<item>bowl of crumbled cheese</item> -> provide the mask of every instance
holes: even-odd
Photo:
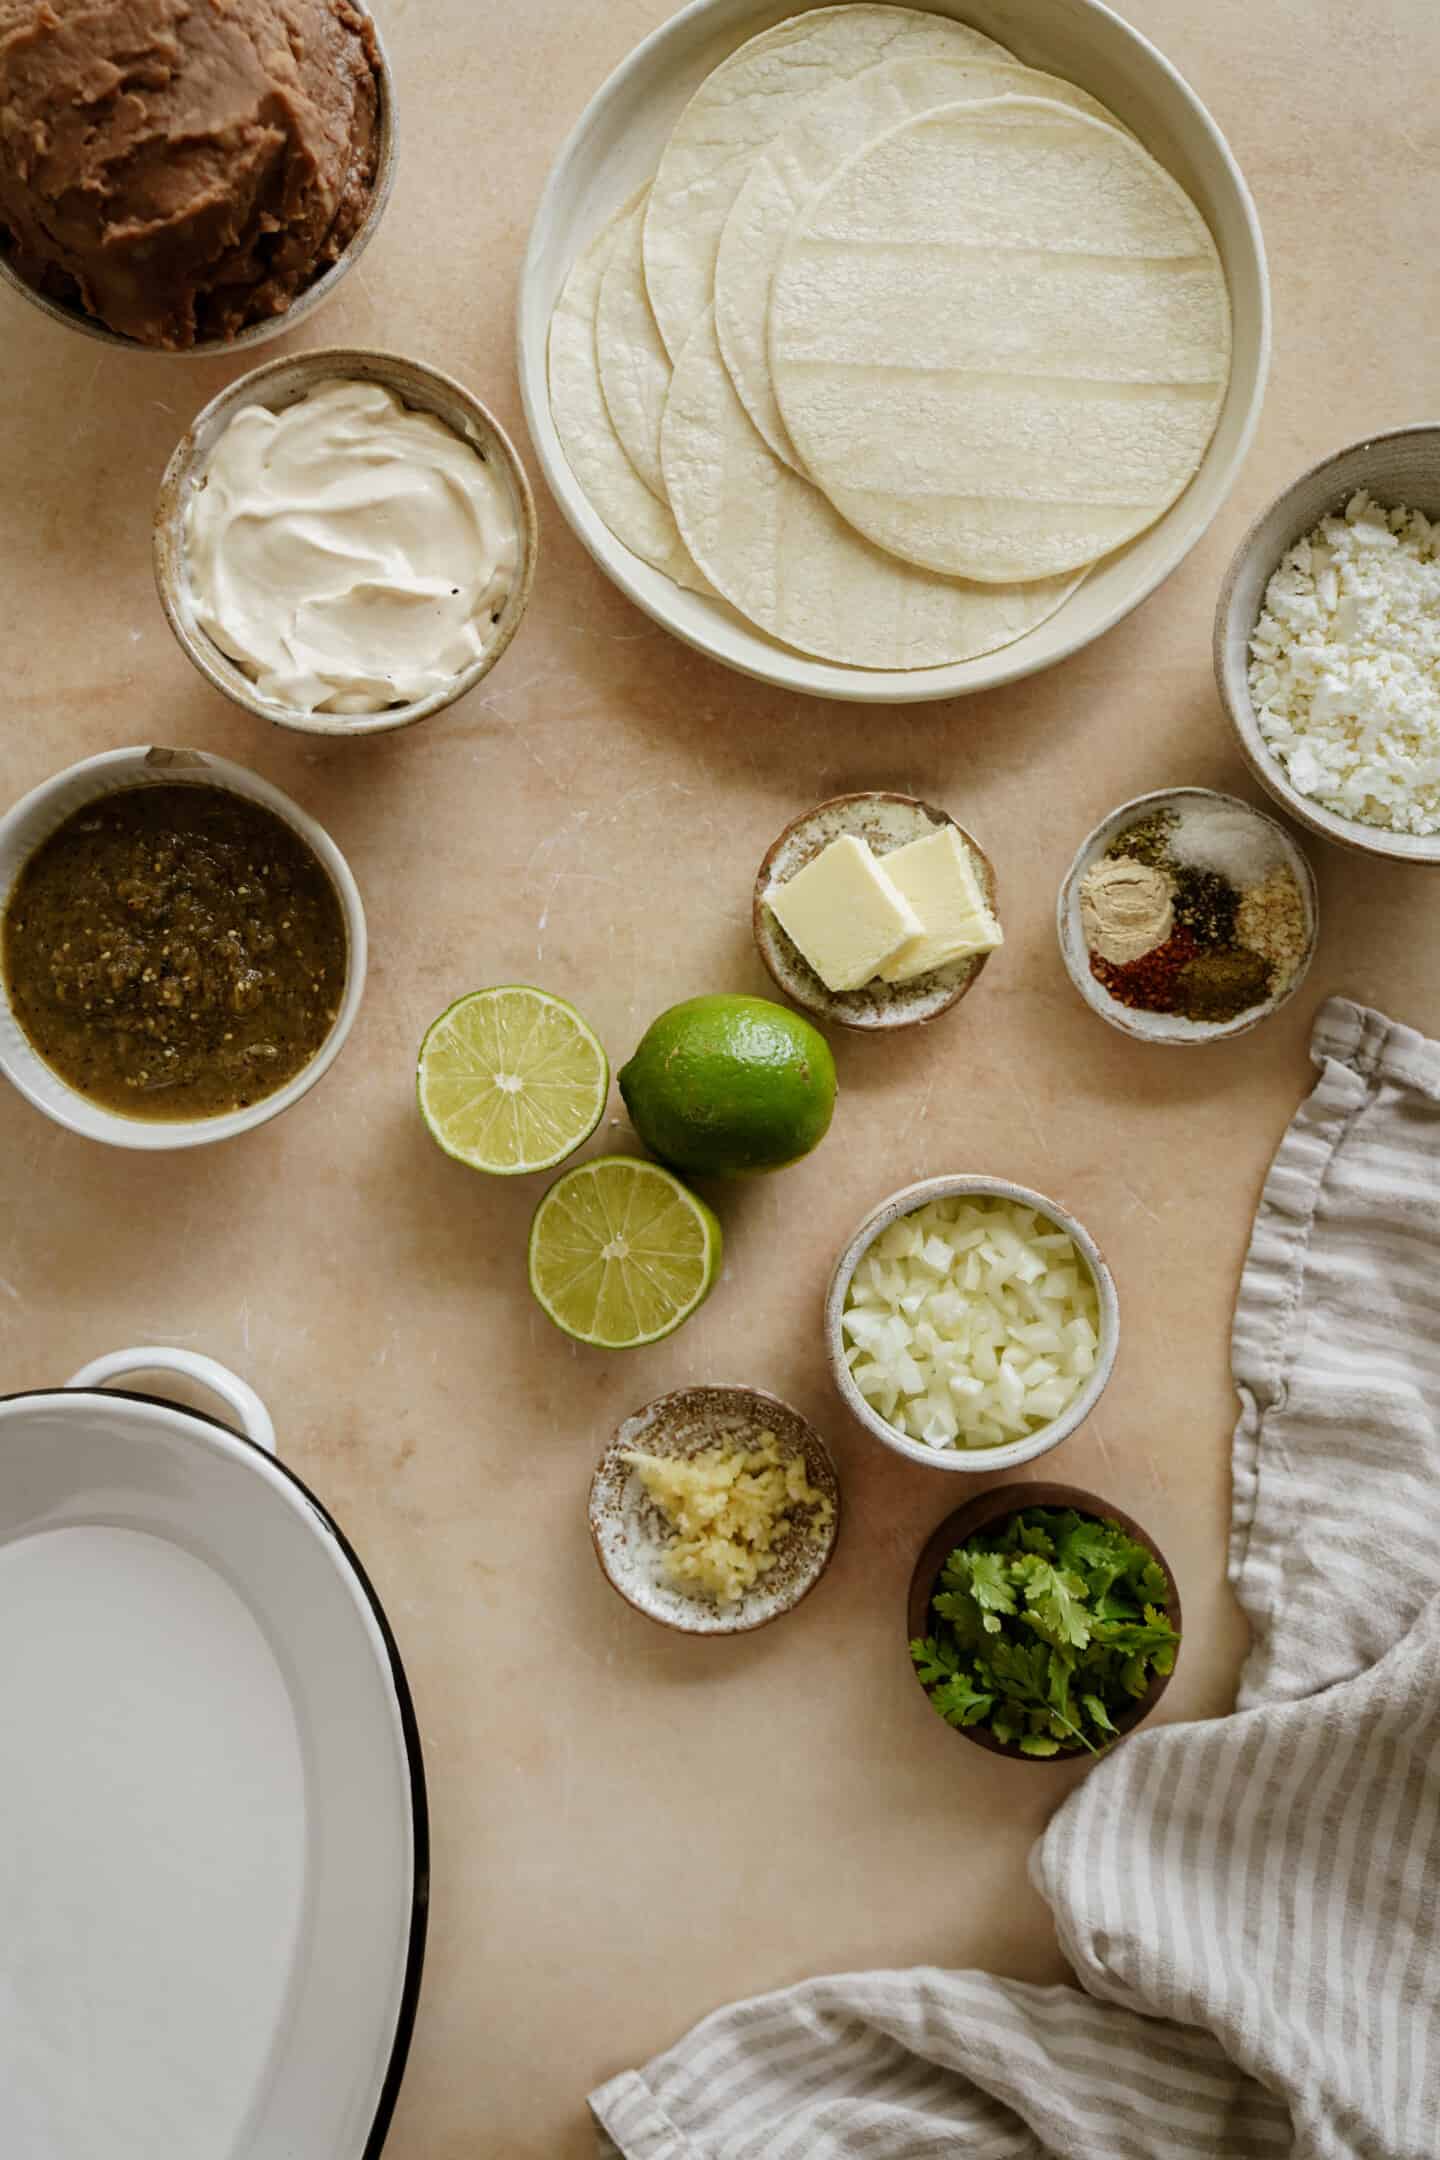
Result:
[[[1058,1446],[1092,1412],[1113,1371],[1119,1340],[1119,1304],[1113,1276],[1094,1238],[1056,1202],[1006,1179],[954,1173],[925,1180],[898,1191],[871,1211],[842,1251],[831,1277],[825,1308],[826,1347],[835,1384],[855,1419],[893,1451],[941,1470],[986,1474],[1026,1463]]]
[[[1060,891],[1056,919],[1061,952],[1072,981],[1091,1009],[1119,1030],[1145,1042],[1173,1045],[1207,1044],[1249,1032],[1293,997],[1308,971],[1318,938],[1318,899],[1312,870],[1298,844],[1278,821],[1245,801],[1210,789],[1189,787],[1150,793],[1123,804],[1098,825],[1080,846]]]
[[[793,1610],[812,1590],[829,1565],[839,1527],[840,1491],[834,1464],[821,1438],[799,1413],[771,1393],[743,1386],[703,1384],[660,1397],[624,1420],[597,1466],[590,1491],[589,1522],[597,1559],[612,1588],[644,1616],[683,1633],[729,1636],[754,1630]]]
[[[1264,787],[1306,827],[1343,845],[1388,858],[1440,864],[1440,426],[1416,425],[1375,436],[1339,451],[1304,474],[1263,513],[1242,542],[1222,587],[1215,621],[1214,658],[1220,693],[1248,763]]]

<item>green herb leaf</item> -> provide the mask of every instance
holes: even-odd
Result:
[[[1084,1694],[1081,1699],[1082,1705],[1092,1722],[1105,1733],[1113,1733],[1117,1730],[1103,1700],[1096,1694]]]
[[[936,1637],[930,1636],[920,1640],[913,1640],[908,1647],[918,1675],[927,1687],[935,1685],[954,1675],[959,1669],[959,1653],[953,1645],[938,1641]]]
[[[1087,1591],[1082,1578],[1057,1569],[1044,1560],[1035,1560],[1031,1565],[1024,1587],[1025,1600],[1046,1638],[1053,1644],[1084,1648],[1091,1640],[1091,1625],[1083,1606]]]
[[[1146,1694],[1155,1675],[1172,1670],[1179,1638],[1166,1610],[1172,1594],[1168,1578],[1151,1553],[1112,1520],[1087,1518],[1074,1510],[1025,1509],[949,1554],[932,1605],[933,1634],[911,1645],[912,1659],[938,1713],[961,1729],[985,1723],[1001,1745],[1034,1755],[1101,1750],[1117,1738],[1119,1713]]]
[[[1017,1610],[1015,1590],[1007,1575],[1005,1561],[1000,1555],[980,1552],[970,1556],[970,1592],[982,1609],[996,1614],[1014,1614]]]
[[[962,1728],[980,1722],[992,1709],[996,1699],[994,1694],[978,1690],[964,1673],[955,1673],[931,1691],[931,1700],[938,1712],[951,1724]]]

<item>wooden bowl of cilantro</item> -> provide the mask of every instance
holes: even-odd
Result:
[[[1092,1493],[1060,1484],[1010,1483],[983,1494],[944,1518],[927,1542],[912,1576],[907,1615],[912,1662],[934,1709],[969,1741],[1020,1761],[1071,1759],[1101,1753],[1146,1718],[1170,1682],[1183,1628],[1174,1574],[1148,1533],[1123,1512]]]

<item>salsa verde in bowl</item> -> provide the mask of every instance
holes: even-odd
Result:
[[[365,917],[354,879],[333,840],[285,795],[245,769],[195,751],[143,747],[92,758],[45,783],[0,819],[0,1068],[28,1099],[62,1125],[109,1144],[144,1149],[187,1147],[229,1137],[266,1121],[304,1095],[338,1055],[359,1007],[366,965]]]

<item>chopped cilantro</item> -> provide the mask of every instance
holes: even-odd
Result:
[[[1153,1677],[1172,1671],[1179,1638],[1168,1617],[1172,1585],[1154,1556],[1113,1521],[1065,1510],[1025,1509],[971,1538],[947,1557],[929,1612],[933,1632],[910,1646],[916,1670],[940,1716],[959,1728],[985,1724],[999,1742],[1031,1757],[1101,1750],[1117,1735],[1117,1719],[1147,1692]]]

